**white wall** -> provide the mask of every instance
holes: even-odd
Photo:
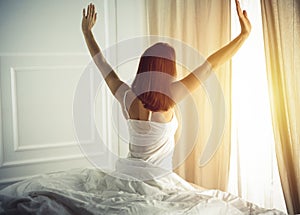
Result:
[[[1,34],[0,47],[0,102],[1,106],[0,149],[0,183],[7,182],[46,172],[86,166],[92,166],[81,152],[75,137],[72,112],[73,98],[76,87],[84,68],[90,61],[81,31],[81,22],[82,8],[87,5],[89,1],[59,0],[48,1],[28,0],[24,1],[10,0],[1,0],[0,5],[0,30]],[[98,21],[94,30],[96,38],[103,50],[121,40],[145,34],[144,2],[137,0],[105,0],[101,1],[94,1],[98,12]],[[105,113],[111,110],[111,95],[106,89],[99,93],[95,107],[96,111],[98,129],[105,129],[104,134],[109,142],[112,150],[117,154],[125,155],[127,151],[127,144],[122,144],[117,134],[118,127],[113,131],[110,115]],[[118,71],[124,79],[128,79],[135,72],[137,60],[121,65]],[[126,73],[121,71],[131,71]]]

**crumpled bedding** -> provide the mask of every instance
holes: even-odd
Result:
[[[88,214],[193,214],[257,214],[285,214],[277,210],[261,208],[228,193],[217,190],[200,190],[195,188],[176,174],[172,173],[160,178],[144,181],[127,179],[119,176],[117,172],[107,173],[95,168],[83,168],[45,174],[13,184],[0,191],[0,214],[79,214],[83,215]]]

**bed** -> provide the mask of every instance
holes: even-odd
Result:
[[[23,181],[18,182],[0,190],[0,214],[231,214],[284,214],[283,212],[273,209],[267,209],[259,207],[242,199],[228,193],[217,190],[207,190],[193,186],[174,173],[170,173],[163,177],[146,181],[134,180],[128,180],[117,176],[115,172],[108,173],[95,168],[78,168],[66,171],[43,174]]]

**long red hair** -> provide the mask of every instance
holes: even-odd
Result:
[[[132,90],[141,101],[146,109],[157,112],[158,111],[166,111],[173,107],[175,104],[171,97],[171,93],[169,88],[171,83],[177,75],[175,58],[176,60],[175,52],[174,48],[169,45],[165,43],[156,43],[145,51],[141,57],[138,68],[136,77],[132,84]]]

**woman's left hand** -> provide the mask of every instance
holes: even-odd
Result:
[[[83,9],[82,25],[82,29],[83,33],[85,33],[90,32],[96,22],[97,14],[95,11],[95,7],[91,2],[88,6],[87,11],[87,15],[85,9]]]

